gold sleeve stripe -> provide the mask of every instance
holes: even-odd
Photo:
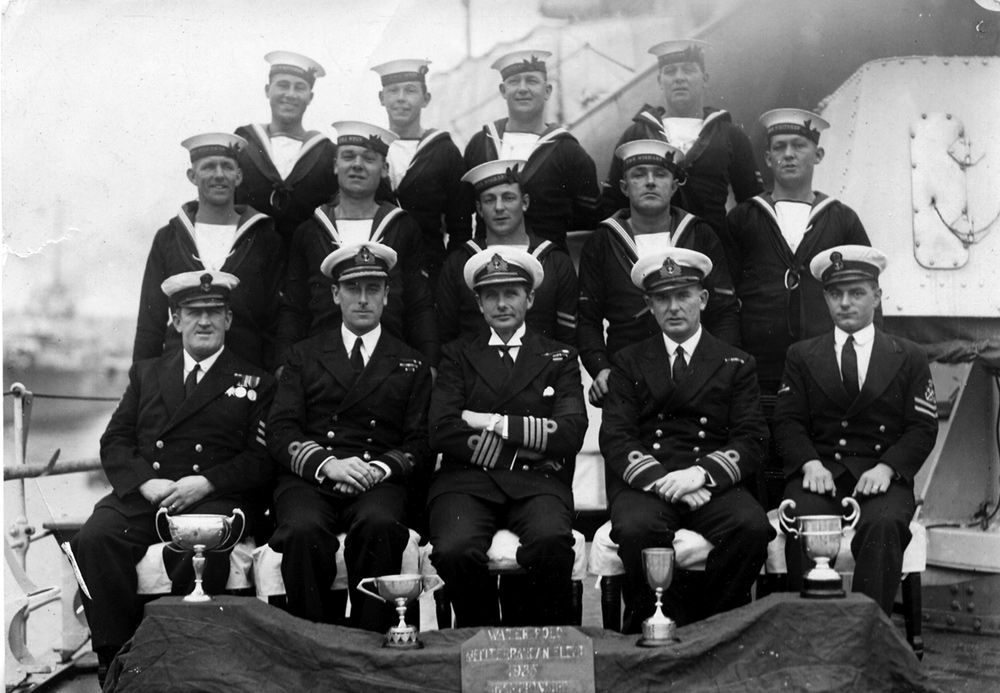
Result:
[[[627,466],[623,475],[624,480],[631,486],[634,480],[643,472],[650,468],[659,464],[657,460],[650,455],[644,455],[640,456],[636,455],[636,459]]]

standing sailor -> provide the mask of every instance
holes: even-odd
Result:
[[[629,206],[603,222],[585,243],[580,260],[580,318],[579,339],[582,361],[594,379],[589,394],[590,402],[599,406],[607,390],[613,355],[624,347],[658,334],[661,330],[641,287],[634,284],[630,277],[640,259],[678,247],[697,251],[709,257],[716,270],[702,282],[709,298],[704,315],[705,325],[717,337],[730,344],[738,344],[739,310],[733,291],[721,243],[709,224],[670,203],[685,173],[680,163],[683,156],[677,149],[660,140],[635,140],[624,144],[616,150],[616,157],[624,163],[619,188],[626,196]],[[605,321],[608,325],[605,340]]]
[[[387,112],[390,130],[399,137],[390,143],[388,155],[389,177],[398,205],[413,217],[421,228],[426,268],[433,288],[446,256],[471,237],[471,214],[463,197],[461,178],[466,169],[460,152],[447,131],[424,128],[421,123],[421,111],[432,100],[426,84],[429,60],[403,59],[380,64],[372,68],[381,78],[380,102]]]
[[[246,177],[238,195],[238,202],[248,204],[274,218],[277,230],[287,247],[297,226],[308,219],[317,206],[331,199],[337,191],[337,181],[333,167],[336,148],[326,135],[316,131],[306,131],[302,123],[303,115],[312,100],[315,79],[326,75],[321,65],[305,56],[285,51],[274,51],[264,57],[271,66],[265,92],[271,107],[271,123],[264,125],[254,123],[237,128],[236,133],[246,139],[249,144],[241,153],[240,164]]]
[[[857,214],[844,203],[812,188],[814,167],[822,161],[825,151],[819,146],[820,134],[830,124],[816,114],[797,109],[776,109],[761,115],[760,121],[767,131],[766,163],[774,175],[774,189],[744,202],[731,211],[721,237],[741,307],[741,346],[756,358],[765,418],[771,423],[775,399],[784,368],[786,352],[793,342],[829,332],[835,326],[825,302],[822,284],[807,271],[813,258],[833,247],[846,244],[870,246],[869,239]],[[764,470],[768,496],[776,504],[784,485],[780,462],[775,454]]]
[[[709,44],[696,40],[674,40],[657,44],[648,50],[658,61],[657,81],[665,102],[665,107],[643,106],[619,140],[618,145],[637,139],[658,139],[668,142],[684,154],[688,181],[680,191],[676,205],[704,219],[720,234],[725,223],[726,203],[731,188],[737,204],[764,190],[749,139],[727,111],[704,107],[709,77],[705,69],[704,50]],[[628,205],[618,183],[622,178],[622,161],[615,156],[602,192],[601,210],[605,217]]]
[[[234,197],[244,177],[238,163],[239,153],[246,143],[242,138],[226,133],[209,133],[188,138],[181,143],[190,153],[191,165],[187,172],[188,180],[197,188],[198,200],[183,204],[178,215],[156,232],[147,261],[142,284],[133,353],[133,362],[180,350],[181,338],[175,329],[168,329],[171,319],[168,299],[160,288],[168,277],[187,271],[204,270],[223,271],[236,276],[240,281],[231,298],[233,321],[229,342],[233,354],[261,368],[270,369],[274,359],[274,341],[279,293],[284,271],[284,250],[271,219],[249,206],[234,204]]]
[[[571,346],[576,344],[578,289],[577,275],[570,256],[551,241],[540,240],[526,224],[525,216],[530,204],[530,197],[522,191],[518,177],[526,162],[522,160],[501,160],[481,164],[470,171],[461,179],[474,188],[477,211],[484,220],[486,229],[485,240],[469,240],[448,257],[437,286],[436,303],[439,331],[442,344],[457,338],[462,334],[489,333],[489,326],[483,319],[475,291],[469,288],[464,279],[465,264],[470,258],[488,247],[501,246],[517,247],[529,253],[542,264],[544,278],[534,290],[534,301],[527,313],[526,324],[533,332]]]
[[[565,250],[567,231],[593,229],[599,219],[596,207],[599,192],[594,162],[575,138],[564,127],[545,123],[545,105],[554,88],[547,80],[546,59],[552,55],[548,51],[529,51],[512,52],[496,60],[491,67],[499,71],[502,79],[499,90],[507,105],[508,117],[487,124],[471,138],[464,155],[467,170],[491,160],[524,159],[528,162],[521,174],[521,183],[532,202],[526,218],[529,225],[539,238],[552,241]],[[477,217],[477,234],[481,235],[482,221]]]
[[[340,247],[370,241],[387,245],[397,253],[399,260],[389,271],[387,282],[390,292],[381,323],[386,331],[422,353],[430,364],[437,365],[438,343],[433,304],[425,271],[419,226],[406,212],[387,202],[379,202],[375,197],[387,169],[388,146],[396,137],[393,133],[366,123],[346,121],[332,124],[338,131],[338,148],[335,168],[339,181],[340,193],[335,203],[317,208],[309,220],[296,229],[290,253],[278,328],[278,366],[284,363],[292,344],[330,329],[337,329],[341,323],[341,310],[332,297],[333,280],[321,270],[322,259]]]

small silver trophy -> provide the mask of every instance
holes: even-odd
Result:
[[[384,647],[399,649],[417,649],[423,647],[423,643],[419,640],[417,627],[406,624],[405,617],[408,602],[417,599],[423,594],[435,591],[444,585],[444,581],[437,575],[401,574],[363,579],[358,585],[358,590],[385,602],[394,602],[400,619],[398,624],[390,628],[386,635]],[[377,593],[370,591],[363,586],[367,583],[374,583]]]
[[[671,584],[675,567],[675,553],[673,548],[650,548],[642,550],[643,565],[647,581],[656,594],[656,612],[642,623],[642,636],[636,644],[646,647],[656,647],[674,644],[676,623],[662,612],[662,596]]]
[[[787,514],[787,510],[794,510],[796,505],[793,499],[786,499],[778,507],[779,522],[786,532],[794,536],[798,536],[808,557],[816,563],[815,567],[803,576],[802,597],[812,599],[832,599],[845,597],[842,578],[829,564],[838,555],[843,531],[854,528],[861,512],[855,498],[845,497],[842,501],[842,506],[851,510],[846,517],[835,515],[814,515],[792,518]],[[844,528],[844,522],[849,523]]]
[[[243,512],[237,508],[230,517],[214,514],[199,514],[169,515],[166,508],[161,508],[156,515],[156,529],[162,541],[172,543],[181,549],[195,552],[192,561],[195,577],[195,586],[192,592],[183,599],[189,602],[203,602],[211,600],[211,596],[204,592],[202,584],[204,567],[206,561],[205,552],[226,550],[236,544],[242,536],[245,526],[245,518]],[[162,521],[165,516],[168,528],[169,538],[163,532]],[[237,525],[237,531],[232,530]]]

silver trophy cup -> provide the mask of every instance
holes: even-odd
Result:
[[[444,581],[437,575],[422,576],[418,574],[402,574],[363,579],[358,585],[358,590],[381,601],[395,603],[397,613],[400,619],[398,624],[390,628],[386,635],[384,647],[400,649],[416,649],[424,646],[418,639],[418,628],[406,623],[405,618],[408,602],[417,599],[423,594],[435,591],[444,585]],[[374,583],[377,593],[370,591],[363,586],[367,583]]]
[[[841,576],[830,566],[830,561],[837,557],[843,533],[846,529],[852,529],[857,523],[860,512],[858,504],[853,497],[844,497],[841,504],[851,510],[846,517],[835,515],[812,515],[793,518],[787,514],[787,510],[794,510],[796,503],[791,499],[783,500],[778,509],[779,522],[786,532],[799,538],[807,556],[816,563],[815,567],[803,576],[803,588],[801,594],[802,598],[819,599],[841,598],[846,596]]]
[[[675,566],[675,553],[673,548],[649,548],[642,550],[643,567],[647,581],[656,594],[656,612],[642,623],[642,635],[637,644],[647,647],[656,647],[674,644],[676,623],[662,612],[662,596],[672,583]]]
[[[245,525],[245,517],[242,511],[237,508],[230,517],[214,514],[199,514],[169,515],[166,508],[162,508],[157,512],[156,521],[157,531],[162,541],[169,542],[185,551],[193,551],[192,563],[195,576],[195,586],[192,592],[183,599],[189,602],[203,602],[211,600],[211,596],[204,592],[202,584],[206,552],[227,550],[237,543],[242,536]],[[165,535],[162,525],[165,517],[169,536]]]

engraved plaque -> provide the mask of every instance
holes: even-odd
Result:
[[[543,627],[491,628],[482,630],[463,644],[461,650],[462,692],[467,693],[595,693],[593,644],[591,639],[573,627],[563,626]]]

